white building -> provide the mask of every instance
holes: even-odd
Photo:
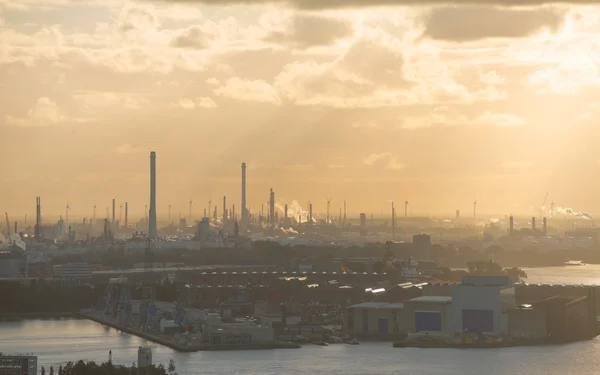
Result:
[[[461,283],[452,288],[452,320],[449,327],[452,332],[507,334],[508,330],[508,309],[516,307],[514,283],[508,277],[476,276],[464,276]]]
[[[0,355],[0,374],[13,374],[20,375],[37,374],[37,367],[38,369],[37,360],[37,356],[13,355],[15,356],[4,355]]]
[[[138,368],[146,368],[152,366],[152,355],[151,348],[149,347],[141,347],[141,345],[138,349]]]

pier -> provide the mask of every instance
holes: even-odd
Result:
[[[255,350],[278,349],[295,349],[300,348],[300,345],[291,342],[275,341],[265,344],[232,345],[224,344],[219,345],[200,342],[184,345],[178,343],[171,337],[167,335],[158,334],[143,332],[141,330],[119,324],[102,318],[99,312],[89,311],[83,311],[78,315],[81,317],[115,329],[128,334],[134,335],[149,341],[162,345],[179,352],[217,351],[228,350]]]

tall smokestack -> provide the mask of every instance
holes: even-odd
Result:
[[[288,219],[288,206],[289,205],[285,204],[284,209],[284,215],[285,219]]]
[[[244,231],[246,230],[247,218],[247,214],[246,187],[246,163],[242,163],[241,167],[242,171],[242,186],[241,209],[241,230]]]
[[[269,210],[270,224],[271,228],[275,226],[275,194],[272,188],[271,187],[270,191]]]
[[[149,228],[148,232],[149,238],[153,239],[157,238],[157,233],[156,210],[156,154],[153,150],[150,155],[150,199],[149,222]]]
[[[391,210],[392,220],[391,218],[392,224],[392,239],[396,238],[395,237],[395,211],[394,202],[391,202]]]
[[[545,217],[543,217],[543,234],[546,235],[547,235],[547,218]]]
[[[34,230],[34,235],[37,240],[41,240],[41,199],[40,197],[36,197],[36,222]]]
[[[309,206],[309,212],[308,219],[309,225],[312,225],[313,220],[311,219],[313,218],[312,211],[312,203],[310,203]]]
[[[112,220],[111,222],[114,228],[115,222],[115,200],[113,197],[112,202]]]
[[[514,217],[512,216],[510,216],[509,221],[509,235],[512,236],[514,232]]]
[[[227,207],[226,202],[226,196],[223,196],[223,223],[225,223],[227,219],[228,215]]]
[[[531,227],[532,231],[534,231],[535,233],[536,229],[536,223],[535,219],[537,218],[533,217],[532,216],[531,223]]]
[[[347,215],[346,206],[346,200],[344,200],[343,213],[343,225],[346,226],[347,218],[346,213]]]
[[[128,202],[125,202],[125,213],[124,222],[124,226],[127,230],[128,224]]]

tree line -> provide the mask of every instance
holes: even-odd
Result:
[[[50,366],[48,370],[43,366],[41,368],[41,375],[177,375],[174,361],[171,359],[167,367],[162,364],[156,365],[152,365],[146,368],[138,368],[135,363],[130,366],[115,365],[110,361],[99,364],[93,361],[87,361],[80,360],[76,362],[69,361],[65,365],[61,365],[55,370],[54,366]]]

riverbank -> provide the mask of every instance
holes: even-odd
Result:
[[[562,340],[560,341],[547,339],[525,340],[518,340],[497,342],[476,344],[477,343],[453,343],[449,342],[432,340],[430,341],[400,341],[394,342],[392,346],[395,348],[420,348],[425,349],[429,348],[434,349],[494,349],[520,347],[547,346],[552,346],[565,345],[570,343],[590,341],[596,337],[585,337],[585,338],[570,340]]]
[[[190,345],[182,345],[177,343],[170,336],[157,334],[152,334],[118,324],[104,319],[89,312],[82,312],[78,315],[82,318],[88,319],[95,322],[144,339],[164,346],[179,352],[217,351],[236,350],[255,350],[278,349],[295,349],[300,348],[300,345],[289,342],[277,341],[267,344],[233,345],[216,345],[205,343],[201,343]]]
[[[80,313],[66,312],[28,312],[26,313],[0,313],[0,321],[16,321],[28,319],[50,319],[73,318],[78,318]]]

